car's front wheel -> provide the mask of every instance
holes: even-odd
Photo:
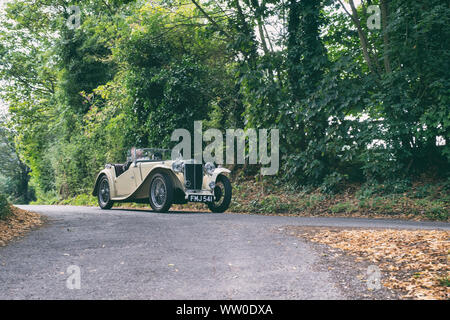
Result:
[[[110,192],[110,188],[107,176],[103,176],[100,181],[99,183],[98,194],[98,202],[101,209],[111,209],[114,203],[111,199]]]
[[[216,184],[214,190],[215,199],[214,202],[208,204],[209,209],[213,212],[218,213],[222,213],[228,209],[231,202],[232,193],[232,189],[231,184],[228,178],[223,175],[219,175],[216,181]]]
[[[170,208],[173,202],[173,184],[171,178],[166,174],[161,173],[157,173],[152,177],[150,185],[150,193],[149,198],[152,209],[157,212],[167,212]]]

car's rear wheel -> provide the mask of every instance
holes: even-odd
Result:
[[[209,209],[213,212],[218,213],[222,213],[228,209],[231,202],[232,193],[232,189],[231,184],[228,178],[223,175],[219,175],[216,181],[216,184],[214,190],[215,199],[214,202],[208,204]]]
[[[152,209],[157,212],[167,212],[170,208],[173,202],[173,184],[171,178],[167,174],[161,173],[157,173],[152,177],[150,185],[150,193],[149,198]]]
[[[101,209],[111,209],[114,203],[111,199],[109,181],[108,183],[108,178],[105,176],[103,176],[100,181],[99,183],[98,192],[98,202]]]

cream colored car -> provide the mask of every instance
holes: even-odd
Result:
[[[126,202],[149,203],[156,212],[167,212],[173,204],[184,204],[188,202],[199,202],[206,203],[212,212],[223,212],[227,210],[231,201],[232,191],[231,184],[227,176],[230,172],[227,168],[216,167],[211,163],[197,163],[193,160],[170,160],[170,150],[160,149],[138,149],[132,148],[128,154],[127,162],[123,164],[107,164],[103,170],[99,173],[96,179],[93,195],[98,197],[99,206],[103,209],[110,209],[115,202]]]

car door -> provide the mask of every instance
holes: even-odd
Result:
[[[139,174],[139,168],[134,166],[132,163],[129,169],[125,171],[125,172],[115,179],[116,192],[116,196],[119,197],[125,197],[129,195],[136,189],[137,185],[136,179],[136,175]]]

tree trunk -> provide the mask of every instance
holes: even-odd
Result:
[[[389,34],[387,28],[389,24],[389,0],[381,0],[381,16],[383,35],[383,39],[384,45],[383,52],[385,71],[387,73],[391,73],[392,71],[391,67],[389,54],[390,46]]]

